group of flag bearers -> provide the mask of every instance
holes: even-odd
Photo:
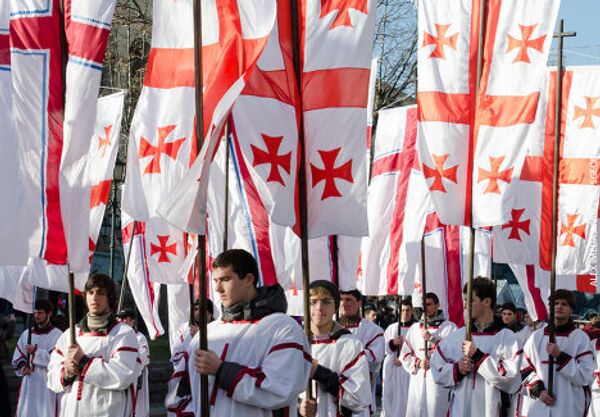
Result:
[[[201,375],[207,375],[211,416],[370,416],[375,409],[374,382],[383,360],[383,416],[525,416],[576,415],[596,417],[600,409],[600,341],[592,340],[570,319],[576,305],[572,292],[557,289],[554,299],[555,342],[549,342],[547,327],[539,327],[525,340],[520,338],[495,315],[496,289],[491,279],[479,277],[472,282],[472,340],[465,339],[465,327],[458,328],[443,317],[436,293],[426,293],[422,320],[414,321],[411,303],[405,299],[400,305],[400,320],[385,330],[360,316],[361,294],[355,291],[342,292],[329,280],[315,280],[309,286],[311,343],[296,320],[286,314],[287,302],[281,285],[257,287],[258,266],[252,255],[242,249],[224,251],[213,261],[213,282],[221,301],[221,316],[207,325],[208,349],[199,349],[199,332],[195,323],[182,328],[172,360],[175,370],[165,404],[173,416],[201,416]],[[46,299],[35,302],[35,325],[21,334],[11,363],[22,380],[16,416],[148,416],[148,342],[135,328],[134,311],[126,310],[117,313],[115,282],[104,274],[91,275],[85,286],[86,316],[76,325],[76,344],[69,342],[69,331],[62,333],[51,325],[53,307]],[[552,394],[548,389],[548,362],[550,355],[556,362]],[[195,321],[201,313],[196,307]],[[339,321],[333,318],[339,310]]]

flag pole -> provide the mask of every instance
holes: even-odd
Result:
[[[115,237],[116,219],[116,196],[117,192],[116,183],[114,180],[111,183],[111,223],[110,232],[111,236],[110,241],[110,259],[109,263],[110,267],[110,276],[114,278],[115,256],[115,251],[116,241]]]
[[[204,140],[204,114],[203,91],[202,28],[202,11],[201,0],[193,0],[194,46],[195,95],[196,132],[197,148],[200,153]],[[199,332],[199,348],[202,350],[208,350],[207,327],[206,266],[206,241],[204,235],[198,235],[198,252],[197,256],[199,287],[199,305],[200,309]],[[208,375],[201,375],[200,396],[201,413],[199,417],[209,417],[210,413],[208,386]],[[190,305],[190,309],[193,309],[193,305]]]
[[[397,300],[397,321],[398,325],[397,332],[397,337],[401,337],[401,332],[402,324],[401,313],[402,307],[403,295],[399,294],[398,293]],[[396,352],[396,358],[400,358],[400,347]]]
[[[425,235],[423,235],[420,243],[421,257],[421,285],[422,297],[423,319],[423,325],[426,332],[428,328],[428,318],[426,312],[426,299],[427,289],[426,266],[426,258]],[[429,357],[429,345],[427,340],[425,340],[424,345],[425,349],[424,353],[427,360]]]
[[[468,262],[468,276],[466,298],[466,310],[465,333],[465,340],[472,341],[472,322],[471,318],[472,312],[472,287],[474,275],[475,230],[472,223],[473,219],[472,200],[472,192],[470,192],[469,216],[470,236]],[[479,17],[479,27],[477,53],[477,68],[476,79],[475,102],[475,106],[473,111],[476,111],[479,101],[479,92],[481,80],[483,61],[483,55],[485,28],[485,20],[487,0],[482,0],[480,4]],[[475,135],[474,124],[470,126],[471,131],[471,135]],[[472,177],[472,167],[468,174]],[[472,191],[472,179],[469,182]]]
[[[75,297],[74,288],[75,290],[74,281],[74,273],[70,272],[70,268],[69,266],[68,283],[68,287],[69,291],[68,296],[68,307],[69,325],[70,345],[74,345],[78,343],[76,341],[75,326]]]
[[[129,268],[132,251],[133,246],[134,242],[133,241],[135,236],[135,232],[137,227],[137,222],[138,221],[134,220],[132,226],[132,232],[129,241],[129,246],[127,254],[126,262],[125,262],[123,275],[121,285],[117,311],[121,311],[123,307],[124,300],[124,296],[128,281],[127,277],[128,275]]]
[[[559,31],[552,36],[557,39],[557,78],[555,98],[555,120],[554,133],[553,166],[552,209],[552,219],[551,234],[552,238],[551,253],[550,288],[549,307],[549,319],[548,324],[549,342],[555,343],[555,324],[554,301],[556,286],[556,263],[557,251],[558,201],[561,136],[562,114],[563,48],[563,38],[576,36],[576,32],[564,32],[564,21],[562,18],[559,23]],[[553,397],[554,373],[554,366],[555,358],[549,354],[548,371],[548,385],[547,390],[549,395]]]
[[[300,42],[299,19],[300,17],[298,0],[291,0],[291,22],[293,45],[293,60],[296,78],[297,91],[299,95],[300,103],[298,130],[299,158],[298,176],[300,223],[302,272],[303,283],[304,325],[305,333],[310,345],[312,342],[312,336],[310,314],[309,289],[310,281],[308,243],[308,228],[307,199],[305,140],[303,109],[302,90],[302,76]],[[306,393],[308,398],[312,398],[312,384],[308,381]]]
[[[224,201],[224,218],[223,241],[223,251],[228,250],[228,234],[229,230],[228,226],[229,204],[229,185],[230,143],[230,138],[229,119],[225,126],[225,136],[224,140],[225,150],[225,163],[224,167],[225,173]]]

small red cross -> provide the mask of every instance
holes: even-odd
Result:
[[[519,221],[524,212],[525,208],[521,209],[512,209],[511,213],[512,219],[506,224],[502,225],[502,230],[511,229],[509,234],[508,239],[512,239],[521,241],[519,230],[523,230],[527,235],[530,235],[529,229],[530,225],[530,219]]]
[[[150,245],[151,253],[151,257],[158,253],[159,255],[157,262],[162,263],[170,263],[171,261],[168,255],[169,253],[175,256],[177,255],[177,244],[175,243],[167,246],[170,236],[167,235],[165,236],[158,235],[157,238],[159,242],[159,246],[152,243]]]
[[[432,45],[436,45],[434,49],[428,58],[435,58],[446,59],[445,53],[444,46],[447,46],[455,50],[458,36],[458,32],[450,36],[446,37],[446,33],[451,25],[452,24],[443,24],[445,25],[435,23],[435,25],[438,35],[437,37],[424,31],[423,47]]]
[[[591,97],[585,96],[586,108],[584,109],[578,106],[574,106],[574,116],[573,121],[580,117],[584,117],[583,123],[581,124],[580,128],[594,128],[593,117],[600,117],[600,107],[593,107],[596,102],[600,97]]]
[[[161,154],[165,154],[176,161],[178,153],[186,138],[181,138],[171,142],[166,142],[166,139],[176,127],[176,125],[170,125],[162,127],[158,127],[158,142],[156,146],[152,145],[146,138],[141,137],[140,141],[140,145],[138,153],[138,158],[142,159],[151,155],[152,158],[149,164],[145,167],[144,174],[161,173],[161,167],[160,162]]]
[[[498,157],[493,157],[489,156],[491,172],[481,167],[478,168],[478,183],[487,180],[491,180],[483,193],[493,193],[500,194],[501,192],[497,181],[503,181],[507,183],[511,182],[513,168],[508,168],[500,172],[500,167],[504,159],[504,156]]]
[[[338,10],[337,14],[331,25],[330,30],[340,26],[353,27],[349,13],[349,9],[353,9],[365,14],[368,14],[368,7],[367,0],[321,0],[321,12],[319,18],[321,19],[333,11]]]
[[[535,24],[533,25],[519,25],[522,37],[522,39],[517,39],[510,35],[507,35],[508,41],[507,53],[511,52],[514,49],[519,48],[519,52],[513,61],[513,63],[520,62],[531,63],[528,51],[529,48],[533,48],[539,52],[543,52],[543,47],[546,35],[541,36],[535,39],[531,39],[534,29],[539,25]]]
[[[423,164],[423,171],[426,179],[433,177],[434,180],[429,188],[433,191],[440,191],[444,193],[448,193],[443,184],[443,179],[445,178],[457,184],[457,175],[458,165],[444,169],[444,166],[450,154],[440,155],[431,154],[435,164],[435,169]]]
[[[328,151],[320,150],[318,151],[323,163],[323,168],[319,168],[312,164],[310,164],[312,179],[312,187],[314,188],[320,181],[325,181],[325,184],[322,195],[321,200],[324,200],[330,197],[340,197],[341,195],[335,184],[335,179],[339,178],[351,183],[353,183],[352,170],[352,159],[337,168],[335,166],[335,162],[341,150],[341,147]]]
[[[98,151],[102,150],[101,158],[104,158],[106,151],[109,147],[111,144],[110,135],[112,127],[112,125],[107,125],[109,126],[104,127],[105,135],[104,137],[100,136],[99,135]]]
[[[90,208],[93,209],[101,204],[107,205],[111,189],[111,184],[112,180],[106,180],[92,186],[90,192]]]
[[[290,174],[291,158],[291,152],[281,155],[277,154],[283,140],[283,136],[273,137],[263,134],[261,135],[266,145],[266,152],[254,145],[251,146],[254,158],[253,162],[253,166],[257,166],[263,164],[270,164],[270,171],[266,182],[277,182],[284,186],[285,185],[279,169],[280,166],[288,175]]]
[[[575,226],[575,222],[579,216],[579,214],[567,214],[567,224],[563,223],[560,230],[560,235],[567,234],[562,244],[564,246],[568,246],[575,247],[574,235],[578,236],[582,239],[586,238],[585,230],[586,228],[586,223]]]

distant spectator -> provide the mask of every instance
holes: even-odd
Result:
[[[377,324],[378,320],[378,315],[376,307],[372,305],[367,305],[364,310],[364,316],[365,318],[373,323]]]
[[[504,304],[501,309],[501,315],[502,321],[506,327],[515,332],[519,331],[523,328],[517,320],[517,314],[516,316],[517,310],[515,304],[509,302]]]

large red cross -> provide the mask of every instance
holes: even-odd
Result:
[[[551,75],[548,99],[543,156],[530,156],[525,159],[520,178],[523,181],[533,181],[542,182],[540,236],[540,247],[539,262],[541,269],[550,270],[551,266],[551,245],[553,238],[551,231],[552,221],[551,217],[552,209],[552,176],[553,170],[555,109],[557,75],[554,71]],[[600,176],[600,159],[576,158],[567,158],[561,157],[559,175],[559,185],[575,184],[598,185],[597,181]],[[566,106],[569,101],[573,73],[568,71],[564,74],[563,89],[563,120],[566,120]],[[569,232],[569,226],[576,226],[567,219],[565,233]],[[564,138],[566,124],[562,123],[561,134]],[[562,241],[571,247],[572,239]],[[575,233],[581,229],[571,229],[571,233]],[[596,167],[596,173],[592,172],[591,167]],[[563,149],[559,152],[562,156]],[[581,234],[577,234],[582,238]]]
[[[403,234],[404,230],[403,226],[405,219],[405,208],[407,201],[408,188],[411,170],[414,167],[418,166],[418,159],[415,147],[417,132],[416,126],[417,114],[417,108],[411,108],[406,111],[406,121],[404,133],[403,150],[399,152],[392,153],[381,158],[376,159],[373,163],[371,181],[378,176],[393,173],[398,174],[395,196],[389,242],[390,246],[390,254],[387,267],[387,273],[388,293],[393,295],[398,294],[399,260],[400,252],[400,248],[403,242]]]
[[[474,161],[474,153],[477,146],[477,140],[480,125],[499,127],[530,123],[534,123],[540,94],[536,93],[525,96],[490,96],[485,94],[490,77],[490,64],[493,58],[496,33],[499,19],[499,8],[492,8],[488,13],[488,29],[484,45],[483,58],[484,65],[481,77],[480,94],[476,90],[478,21],[480,2],[475,0],[472,12],[468,74],[469,74],[469,93],[419,92],[417,96],[420,122],[441,122],[470,125],[469,136],[463,139],[470,144],[467,161],[456,161],[453,155],[444,155],[450,165],[457,168],[464,163],[466,164],[466,200],[464,224],[471,225],[471,201]],[[506,177],[499,177],[485,166],[479,166],[477,182],[490,179],[487,192],[502,193],[497,181]],[[440,186],[439,174],[430,185],[430,191],[446,192],[445,187]],[[479,94],[480,110],[476,113],[475,105],[476,94]],[[440,46],[438,41],[425,43],[421,47]],[[439,37],[446,35],[439,30],[445,26],[436,21]],[[423,165],[423,170],[428,169],[430,173],[434,168]],[[445,45],[451,47],[450,40],[446,37]],[[501,154],[495,158],[504,158]],[[514,167],[505,167],[506,171]],[[429,59],[437,57],[431,55]]]

